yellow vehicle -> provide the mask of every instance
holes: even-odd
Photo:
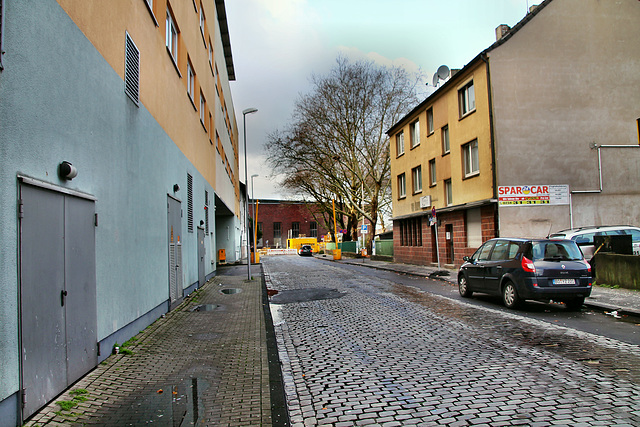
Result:
[[[298,238],[287,239],[287,249],[296,249],[297,252],[302,245],[310,245],[313,249],[314,254],[319,252],[319,246],[316,238],[304,237],[300,237]]]

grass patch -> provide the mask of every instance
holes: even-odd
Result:
[[[62,400],[64,401],[57,401],[56,404],[60,407],[62,411],[68,411],[76,406],[77,406],[78,402],[73,401],[68,401]]]

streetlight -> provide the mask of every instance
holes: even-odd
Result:
[[[249,229],[248,204],[248,192],[246,188],[248,186],[247,171],[247,157],[246,134],[246,115],[254,113],[259,110],[256,108],[248,108],[242,111],[243,117],[243,132],[244,144],[245,166],[245,188],[246,192],[245,199],[245,229],[247,252],[248,276],[248,280],[251,280],[251,271],[250,252]]]

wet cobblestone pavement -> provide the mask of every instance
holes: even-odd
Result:
[[[311,259],[296,257],[270,257],[262,259],[267,287],[272,290],[271,304],[291,420],[295,426],[326,425],[345,426],[368,425],[396,426],[413,425],[471,425],[504,426],[509,425],[640,426],[640,350],[637,346],[508,313],[456,301],[384,280],[359,277],[345,269]]]

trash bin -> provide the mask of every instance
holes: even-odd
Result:
[[[341,249],[334,249],[333,252],[333,259],[336,260],[340,260],[341,258]]]
[[[226,263],[226,253],[225,249],[219,249],[218,252],[218,262],[222,264]]]

